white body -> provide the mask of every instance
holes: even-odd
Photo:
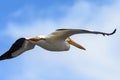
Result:
[[[52,51],[66,51],[70,49],[70,45],[67,41],[60,39],[55,39],[47,37],[43,37],[47,40],[43,40],[35,42],[33,43],[47,50]],[[40,38],[42,37],[37,36]]]

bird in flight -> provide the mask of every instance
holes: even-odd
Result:
[[[85,50],[86,50],[83,46],[77,43],[70,38],[70,36],[74,35],[75,34],[87,34],[85,33],[90,34],[102,34],[103,36],[107,35],[108,36],[114,34],[116,32],[116,28],[113,32],[109,33],[101,32],[97,31],[93,31],[80,29],[57,29],[57,30],[51,33],[46,36],[40,36],[29,38],[20,38],[13,43],[13,44],[8,51],[3,54],[0,56],[0,60],[4,60],[13,58],[21,54],[26,51],[33,49],[35,46],[36,45],[41,47],[47,50],[52,51],[66,51],[70,49],[70,45],[72,45],[80,49]]]

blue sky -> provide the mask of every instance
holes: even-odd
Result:
[[[71,47],[70,51],[64,52],[53,52],[47,51],[41,48],[37,47],[34,49],[23,54],[13,59],[9,60],[1,61],[0,64],[0,76],[1,80],[57,80],[119,80],[120,68],[119,70],[120,64],[120,57],[119,51],[120,53],[119,44],[120,39],[119,36],[120,14],[120,1],[118,0],[4,0],[0,1],[0,32],[1,36],[0,43],[1,44],[0,49],[0,54],[2,54],[7,50],[8,50],[11,44],[17,39],[21,37],[31,37],[39,35],[46,35],[55,30],[59,28],[76,28],[101,31],[110,32],[114,29],[117,28],[117,30],[116,34],[112,35],[113,36],[106,37],[99,35],[75,35],[71,37],[73,39],[79,43],[85,46],[87,50],[85,51],[80,50],[72,46]]]

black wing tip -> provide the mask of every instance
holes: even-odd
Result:
[[[103,33],[103,36],[108,35],[106,36],[112,35],[117,32],[115,31],[118,29],[114,29],[113,32],[109,33]]]
[[[112,35],[117,32],[115,31],[118,29],[114,29],[114,31],[108,35]]]
[[[14,58],[9,54],[8,53],[7,51],[6,54],[1,55],[0,57],[0,61],[3,60]]]
[[[1,56],[0,57],[0,61],[3,60],[5,59]]]
[[[0,61],[6,60],[11,58],[2,58],[1,56]]]
[[[14,58],[13,57],[11,54],[20,48],[26,39],[27,38],[20,38],[17,40],[16,41],[7,52],[0,56],[0,61],[3,60]]]
[[[113,29],[115,30],[111,33],[114,34],[115,33],[117,29]]]

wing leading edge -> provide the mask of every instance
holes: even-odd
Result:
[[[113,35],[116,31],[116,29],[114,29],[114,31],[110,33],[103,32],[97,31],[93,31],[81,29],[57,29],[56,31],[48,35],[48,36],[59,39],[64,39],[64,40],[71,36],[75,34],[101,34],[105,36],[105,35],[110,36],[108,35]]]

